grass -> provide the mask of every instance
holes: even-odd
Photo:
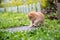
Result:
[[[7,28],[11,27],[22,26],[29,25],[29,19],[28,19],[26,14],[20,13],[11,13],[5,12],[7,13],[0,13],[0,29],[3,28]]]
[[[0,30],[0,40],[60,40],[60,26],[56,25],[54,22],[56,21],[52,21],[52,26],[50,23],[50,25],[46,23],[46,26],[48,27],[42,27],[41,25],[41,27],[31,31],[28,31],[28,30],[24,32],[20,31],[21,32],[9,32],[2,30]],[[53,25],[55,24],[55,26]]]
[[[35,29],[35,30],[29,31],[28,30],[24,32],[21,31],[20,32],[8,32],[8,31],[0,30],[0,40],[60,40],[60,20],[51,20],[46,17],[45,19],[45,26],[40,26],[39,28]],[[0,15],[1,15],[0,18],[1,21],[0,21],[0,25],[1,27],[0,28],[8,28],[8,27],[11,27],[12,24],[12,27],[20,25],[18,26],[29,25],[29,21],[27,17],[26,14],[20,14],[20,13],[3,13],[3,14],[1,13]],[[3,25],[7,25],[7,26],[3,26]],[[6,23],[4,24],[4,22]],[[8,21],[9,23],[7,23]],[[20,24],[20,22],[22,23]],[[12,21],[12,20],[14,20]],[[21,19],[21,20],[20,19]],[[10,22],[9,22],[10,21]],[[10,24],[11,23],[11,24]]]

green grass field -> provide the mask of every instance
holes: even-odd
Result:
[[[0,13],[0,30],[2,28],[6,28],[19,26],[29,25],[29,21],[26,14],[20,13],[11,13],[5,12],[7,13]]]
[[[47,17],[46,15],[45,22],[45,26],[40,26],[39,28],[35,29],[36,30],[21,32],[23,31],[17,32],[9,32],[2,30],[0,30],[0,36],[0,40],[60,40],[60,20],[51,20],[47,18]],[[28,19],[26,14],[20,13],[11,13],[5,12],[7,13],[0,13],[0,29],[2,28],[6,28],[20,26],[29,25],[29,19]]]

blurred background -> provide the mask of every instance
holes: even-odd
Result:
[[[31,11],[39,11],[44,10],[42,11],[48,13],[52,12],[56,12],[57,8],[57,0],[0,0],[0,12],[18,12],[27,13]]]

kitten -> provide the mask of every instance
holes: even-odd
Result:
[[[43,26],[44,24],[44,14],[41,12],[36,12],[32,11],[34,12],[30,12],[28,13],[28,17],[30,20],[30,26],[28,27],[35,27],[39,25],[37,24],[41,23]]]

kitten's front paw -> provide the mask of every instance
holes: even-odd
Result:
[[[28,26],[31,28],[33,26]]]
[[[33,25],[33,27],[37,27],[37,25]]]

